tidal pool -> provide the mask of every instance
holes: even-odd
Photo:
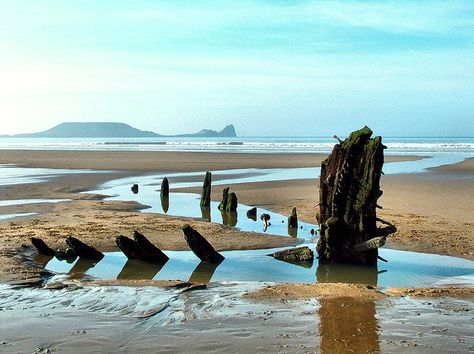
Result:
[[[86,193],[104,194],[108,196],[105,200],[119,200],[134,201],[147,207],[141,211],[147,213],[158,213],[176,216],[199,218],[204,220],[238,228],[243,231],[258,232],[265,232],[274,235],[297,237],[308,239],[312,239],[311,229],[317,231],[317,225],[298,221],[298,228],[288,228],[287,217],[262,208],[257,208],[257,219],[249,219],[246,214],[251,207],[239,203],[236,213],[222,213],[218,208],[219,202],[211,202],[210,208],[200,208],[200,195],[192,193],[171,193],[165,205],[161,202],[159,191],[163,176],[153,175],[113,180],[102,185],[100,189]],[[173,175],[170,179],[170,187],[175,188],[176,186],[187,187],[196,183],[202,186],[202,182],[182,182],[173,183],[173,178],[185,177]],[[270,214],[270,225],[265,231],[259,216],[263,213]],[[139,192],[134,194],[131,190],[131,185],[139,182]],[[213,184],[218,184],[228,179],[214,181]],[[190,177],[196,177],[201,175],[192,173]],[[222,175],[218,174],[212,178],[222,178]]]
[[[369,267],[339,264],[333,265],[328,264],[318,265],[317,259],[314,263],[292,264],[276,260],[266,255],[282,249],[247,250],[223,251],[225,259],[220,265],[214,265],[200,261],[191,251],[164,251],[171,258],[166,264],[154,265],[134,260],[129,260],[120,252],[107,253],[104,259],[97,264],[81,260],[71,264],[53,259],[46,265],[46,269],[56,272],[70,274],[75,277],[82,274],[103,279],[144,279],[167,280],[177,279],[194,282],[221,282],[225,281],[254,282],[292,282],[296,283],[339,282],[371,284],[383,287],[411,287],[430,286],[449,281],[454,285],[458,277],[460,285],[474,284],[474,262],[459,258],[386,249],[381,248],[379,254],[389,262],[379,262],[377,267]],[[237,213],[220,213],[217,202],[212,202],[210,208],[202,210],[199,205],[199,195],[191,193],[170,193],[169,199],[163,204],[160,200],[159,189],[164,175],[150,175],[137,177],[129,177],[106,182],[99,190],[88,192],[109,195],[106,199],[134,201],[146,206],[141,212],[164,213],[169,215],[200,218],[230,226],[234,226],[242,231],[263,232],[262,223],[257,216],[267,212],[271,217],[271,224],[265,232],[275,235],[305,238],[308,247],[315,251],[316,236],[311,233],[312,228],[317,232],[317,225],[308,223],[300,222],[297,229],[289,229],[287,225],[287,217],[264,209],[258,209],[256,220],[250,219],[245,215],[250,206],[239,204]],[[274,180],[316,177],[319,169],[307,168],[306,169],[238,170],[218,171],[213,173],[213,186],[231,185],[236,183],[253,182],[261,180]],[[168,175],[171,188],[179,188],[201,186],[203,181],[196,181],[204,173],[181,173]],[[403,162],[391,168],[391,172],[403,170]],[[133,183],[139,183],[138,193],[133,193],[130,188]],[[428,163],[422,163],[423,168],[434,164],[435,158]],[[407,169],[414,168],[416,164],[410,163]]]
[[[467,260],[453,257],[385,249],[380,249],[380,255],[389,261],[387,263],[379,262],[378,267],[359,266],[339,264],[318,264],[317,260],[311,263],[295,264],[280,261],[268,256],[268,254],[282,249],[222,251],[225,261],[218,265],[202,262],[190,251],[164,251],[171,258],[164,264],[153,264],[135,260],[128,260],[122,252],[106,253],[104,259],[97,263],[81,259],[71,263],[53,258],[46,264],[45,268],[56,273],[67,274],[75,279],[84,275],[104,279],[134,279],[179,280],[194,282],[224,282],[228,281],[247,282],[291,282],[295,283],[340,282],[369,284],[384,287],[415,287],[434,286],[447,280],[454,284],[457,276],[465,284],[467,279],[474,284],[474,262]],[[315,249],[314,244],[305,244],[310,248]]]

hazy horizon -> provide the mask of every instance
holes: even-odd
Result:
[[[259,138],[263,137],[274,138],[333,138],[334,134],[318,135],[271,135],[267,134],[263,135],[245,135],[239,134],[238,128],[235,124],[229,123],[233,125],[236,131],[236,138]],[[470,135],[449,136],[445,135],[432,136],[424,135],[384,135],[385,138],[453,138],[451,139],[458,138],[465,139],[474,138],[474,135],[468,136]],[[180,138],[174,135],[195,133],[198,131],[183,131],[177,132],[167,135],[161,133],[161,132],[148,129],[143,129],[143,131],[150,131],[162,135],[163,138],[170,137]],[[119,122],[83,122],[71,121],[70,123],[123,123],[135,128],[136,128],[133,123]],[[0,134],[0,137],[15,137],[15,134]],[[66,139],[68,138],[41,137],[38,139]],[[334,133],[341,137],[345,137],[351,132],[347,130],[346,134]],[[156,137],[134,137],[140,139],[152,139]],[[200,137],[196,136],[197,139],[209,139],[209,137]],[[222,130],[224,126],[212,130],[218,131]],[[43,131],[32,131],[27,133],[37,133]],[[222,139],[229,139],[229,137],[222,137]],[[379,135],[376,131],[373,136]],[[211,129],[206,127],[202,127],[202,129]],[[73,138],[77,140],[81,138]],[[45,131],[50,129],[48,127]],[[56,125],[50,128],[56,127]],[[133,140],[133,137],[129,138]],[[95,139],[94,137],[89,139]]]
[[[0,99],[1,135],[43,131],[63,122],[81,121],[125,123],[142,130],[149,130],[165,135],[192,133],[202,129],[219,130],[233,123],[239,136],[343,136],[367,124],[378,135],[396,137],[474,137],[474,1],[234,1],[222,2],[197,1],[185,4],[170,1],[70,2],[7,1],[0,2]]]

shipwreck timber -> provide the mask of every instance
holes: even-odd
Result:
[[[317,217],[320,229],[320,235],[317,246],[320,262],[331,262],[373,265],[377,264],[378,248],[384,244],[386,236],[396,231],[395,226],[385,222],[388,226],[381,228],[376,227],[378,219],[376,215],[377,201],[382,194],[379,184],[384,160],[383,151],[386,147],[382,144],[382,137],[371,138],[372,132],[367,126],[357,131],[352,132],[348,138],[343,141],[339,140],[329,157],[322,162],[321,167],[319,198],[320,202]]]

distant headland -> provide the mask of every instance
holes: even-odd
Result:
[[[150,131],[145,131],[137,129],[125,123],[103,122],[64,122],[50,129],[41,132],[11,135],[1,137],[30,138],[117,138],[130,138],[153,137],[236,137],[235,129],[233,125],[228,125],[220,131],[216,131],[207,129],[203,129],[198,132],[190,134],[168,135],[163,135]]]

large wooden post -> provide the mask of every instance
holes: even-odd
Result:
[[[352,132],[348,138],[336,145],[329,157],[322,162],[321,169],[319,197],[320,201],[319,210],[317,217],[320,229],[320,235],[317,246],[320,262],[334,262],[371,265],[375,265],[378,257],[378,249],[385,241],[385,237],[395,229],[393,225],[383,228],[377,228],[377,219],[376,215],[377,201],[382,194],[379,184],[384,160],[382,138],[378,137],[371,139],[372,132],[367,126],[357,131]]]

